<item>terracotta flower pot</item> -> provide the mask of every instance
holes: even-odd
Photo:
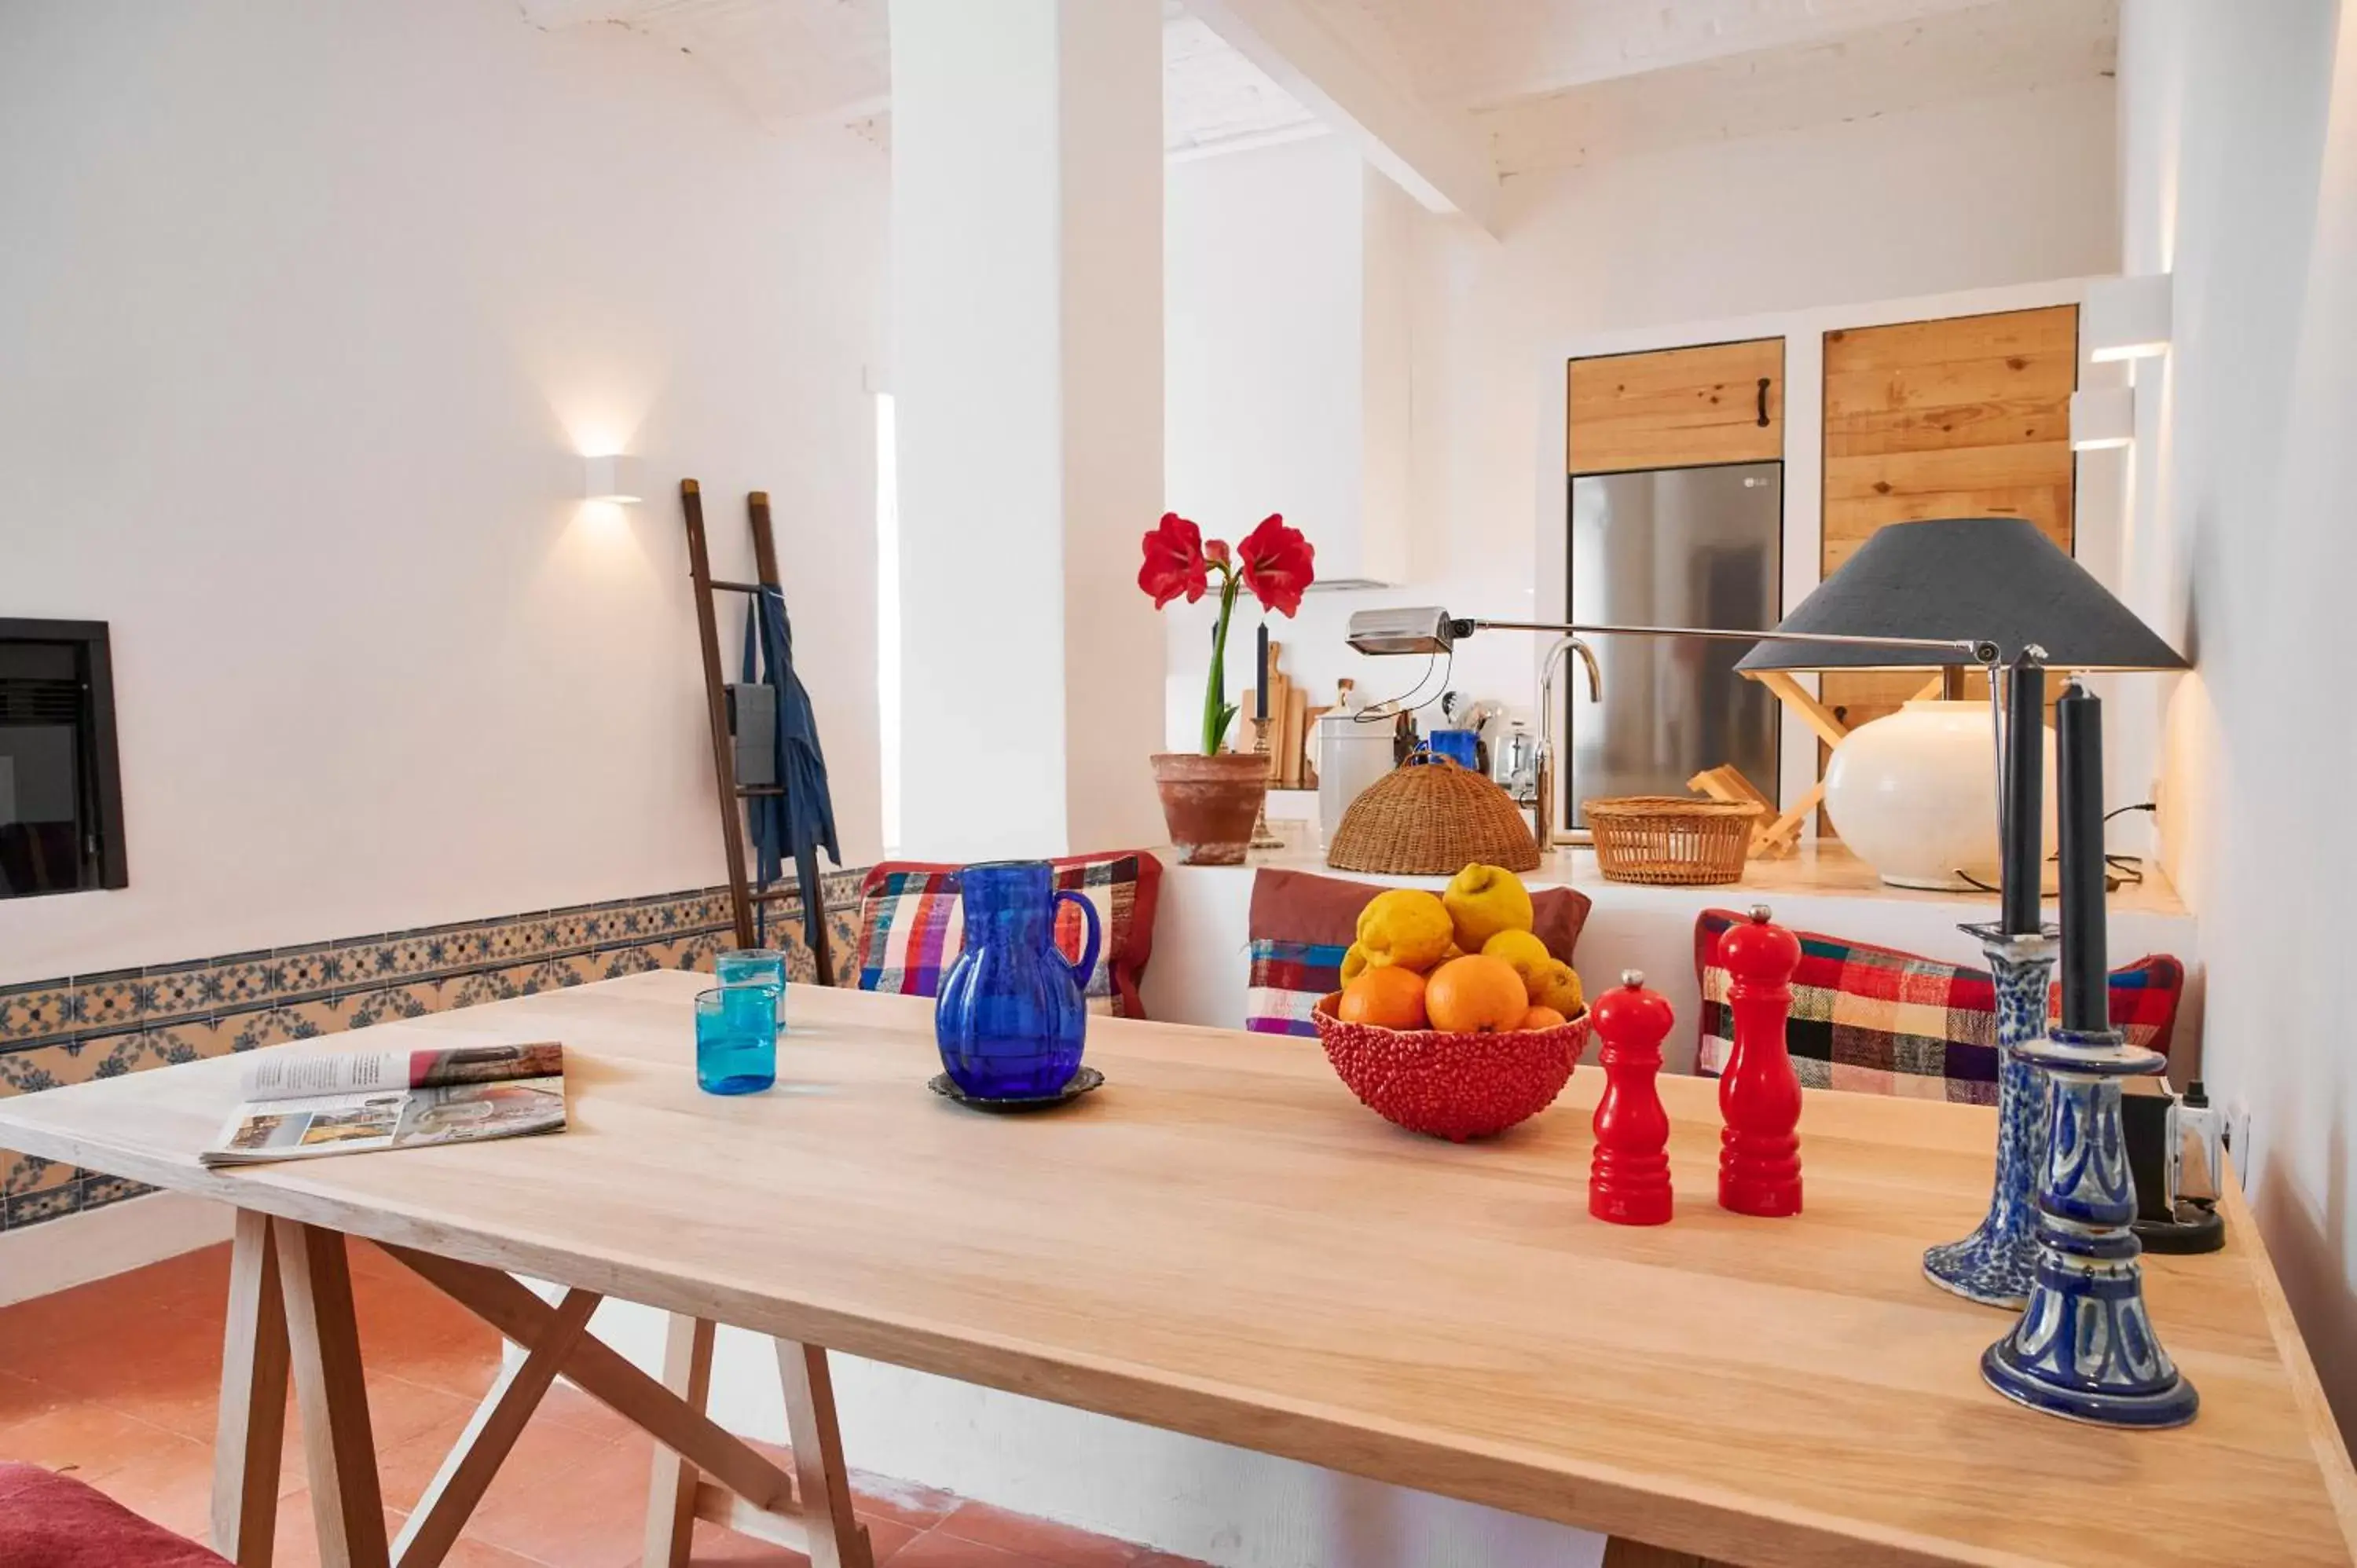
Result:
[[[1219,865],[1243,864],[1267,787],[1269,757],[1256,753],[1223,752],[1212,757],[1191,753],[1156,754],[1151,757],[1169,836],[1180,864]]]

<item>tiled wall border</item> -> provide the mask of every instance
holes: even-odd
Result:
[[[732,943],[727,892],[724,886],[531,912],[435,927],[0,987],[0,1098],[264,1047],[657,968],[710,969],[715,952]],[[0,1149],[0,1231],[17,1229],[144,1194],[143,1184]],[[823,877],[831,944],[839,956],[855,949],[860,870]],[[814,961],[802,940],[800,898],[770,905],[770,940],[787,950],[793,979],[813,979]]]

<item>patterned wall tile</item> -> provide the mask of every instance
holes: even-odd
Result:
[[[275,972],[276,993],[283,995],[312,994],[332,989],[340,980],[340,965],[338,953],[331,943],[316,943],[274,950],[271,960]]]
[[[256,1011],[222,1018],[221,1026],[231,1035],[231,1050],[241,1052],[321,1036],[344,1027],[340,1012],[329,1002],[320,1001],[292,1004],[274,1004]]]
[[[0,1198],[38,1191],[50,1190],[69,1185],[78,1177],[76,1166],[10,1151],[0,1151]]]
[[[85,1211],[154,1192],[156,1188],[126,1177],[88,1174],[78,1184],[80,1194],[79,1210]]]
[[[429,982],[344,993],[340,999],[344,1008],[345,1027],[353,1029],[368,1027],[379,1023],[424,1015],[435,1010],[439,999],[436,990]]]
[[[73,1213],[79,1208],[80,1192],[78,1185],[71,1184],[51,1190],[31,1193],[7,1198],[5,1205],[5,1219],[0,1219],[0,1224],[10,1230]]]
[[[235,955],[214,961],[212,967],[218,1004],[224,1008],[251,1006],[266,1001],[275,994],[274,978],[282,971],[271,962],[271,954],[264,952]]]
[[[146,1017],[154,987],[145,983],[140,971],[134,969],[72,978],[77,998],[76,1008],[77,1028],[82,1030],[109,1030],[135,1026]]]
[[[105,1036],[59,1039],[0,1055],[0,1092],[32,1092],[87,1081],[94,1077],[106,1051],[93,1047]]]
[[[456,977],[439,983],[439,1010],[455,1009],[508,998],[518,993],[513,983],[502,972],[493,970]]]
[[[152,991],[150,1008],[148,1021],[176,1019],[210,1012],[219,1004],[219,979],[210,962],[199,961],[147,968],[143,973]]]
[[[75,1029],[75,993],[70,979],[0,987],[0,1047],[12,1042],[42,1039]]]

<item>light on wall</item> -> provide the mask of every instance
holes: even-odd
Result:
[[[2127,387],[2082,389],[2072,393],[2069,405],[2069,427],[2072,448],[2082,451],[2129,446],[2134,440],[2134,389]]]
[[[637,504],[643,499],[644,489],[642,467],[637,458],[621,453],[586,456],[584,500],[618,504]]]
[[[2083,306],[2082,331],[2090,360],[2100,361],[2129,360],[2162,355],[2169,349],[2172,332],[2172,279],[2169,274],[2105,280],[2090,285]]]

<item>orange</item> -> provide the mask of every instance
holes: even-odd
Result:
[[[1559,1026],[1567,1021],[1563,1014],[1551,1006],[1534,1005],[1529,1007],[1516,1027],[1520,1030],[1540,1030]]]
[[[1366,969],[1343,988],[1336,1015],[1344,1022],[1376,1026],[1402,1030],[1415,1030],[1426,1027],[1426,981],[1423,975],[1410,969],[1394,965]]]
[[[1424,1005],[1434,1027],[1451,1033],[1486,1033],[1514,1029],[1529,1007],[1528,994],[1519,973],[1504,960],[1473,953],[1444,963],[1427,978]]]

